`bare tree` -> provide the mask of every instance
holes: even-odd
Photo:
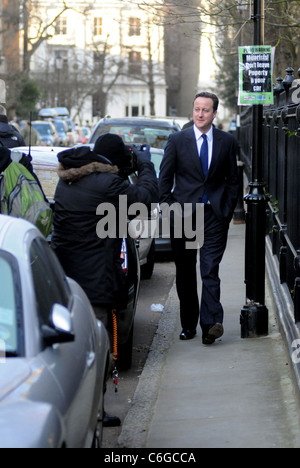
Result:
[[[23,22],[24,39],[23,56],[23,72],[28,74],[30,69],[30,62],[31,58],[43,42],[52,38],[56,32],[54,27],[59,17],[65,13],[70,8],[65,0],[61,0],[62,6],[58,14],[51,18],[45,23],[44,22],[39,13],[40,4],[38,0],[20,0],[21,14]],[[30,25],[35,25],[35,36],[33,37],[29,36],[29,29]]]
[[[157,0],[151,5],[145,0],[139,1],[140,7],[150,12],[159,21],[165,25],[176,25],[187,24],[189,28],[189,34],[191,38],[205,34],[205,25],[213,25],[216,32],[216,41],[212,47],[212,51],[218,72],[218,88],[223,90],[223,97],[227,100],[227,104],[233,107],[236,101],[234,89],[237,90],[238,68],[238,45],[251,45],[253,41],[253,0],[200,0],[193,2],[186,0]],[[265,0],[265,43],[275,48],[274,78],[280,74],[285,74],[285,68],[290,65],[294,68],[299,68],[300,42],[300,19],[299,0]]]
[[[94,63],[95,65],[92,72],[92,75],[94,79],[94,86],[91,90],[91,93],[94,97],[98,112],[102,116],[106,115],[107,109],[107,99],[110,92],[124,72],[125,61],[121,55],[115,56],[110,53],[109,36],[108,34],[105,41],[93,43]]]

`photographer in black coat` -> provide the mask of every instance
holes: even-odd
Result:
[[[154,167],[150,160],[150,151],[137,151],[138,182],[134,186],[121,174],[131,163],[131,157],[120,136],[107,134],[100,137],[95,144],[94,151],[87,147],[72,148],[59,153],[59,165],[58,174],[60,179],[56,190],[55,199],[54,230],[52,238],[52,245],[62,264],[68,276],[74,279],[82,286],[94,308],[117,308],[120,297],[120,271],[121,267],[120,256],[122,238],[116,236],[102,238],[97,235],[97,225],[103,216],[97,214],[97,207],[104,203],[109,203],[115,208],[117,214],[119,207],[119,195],[126,195],[128,208],[132,203],[139,202],[148,206],[158,201],[158,193],[157,182]]]

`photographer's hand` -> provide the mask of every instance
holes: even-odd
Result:
[[[138,175],[136,184],[129,184],[128,189],[128,204],[134,203],[138,201],[144,204],[151,209],[152,204],[158,202],[158,191],[157,176],[151,159],[150,146],[148,145],[144,145],[140,148],[132,147],[132,151],[136,159],[136,164]]]
[[[132,149],[135,155],[136,155],[137,161],[138,170],[140,170],[141,166],[146,162],[148,163],[151,162],[151,158],[150,147],[149,145],[143,145],[140,150],[134,147]]]

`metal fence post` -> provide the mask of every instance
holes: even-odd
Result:
[[[244,198],[247,205],[246,223],[245,268],[246,298],[246,303],[241,312],[241,338],[248,338],[266,335],[268,334],[268,310],[265,304],[265,239],[267,199],[262,178],[263,174],[263,105],[253,105],[253,120],[252,141],[253,145],[252,160],[252,181],[249,185],[249,194]],[[254,0],[254,45],[264,45],[264,0]]]

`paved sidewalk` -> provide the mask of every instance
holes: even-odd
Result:
[[[280,334],[267,287],[266,294],[266,304],[269,310],[269,336],[253,339],[240,339],[240,313],[245,301],[244,268],[245,226],[231,224],[228,246],[220,270],[222,282],[222,303],[225,311],[224,336],[212,346],[202,345],[200,328],[195,339],[185,342],[179,340],[180,327],[177,295],[174,285],[171,291],[129,412],[124,422],[118,445],[124,448],[282,448],[300,448],[299,392],[294,383],[294,376],[284,342]]]

